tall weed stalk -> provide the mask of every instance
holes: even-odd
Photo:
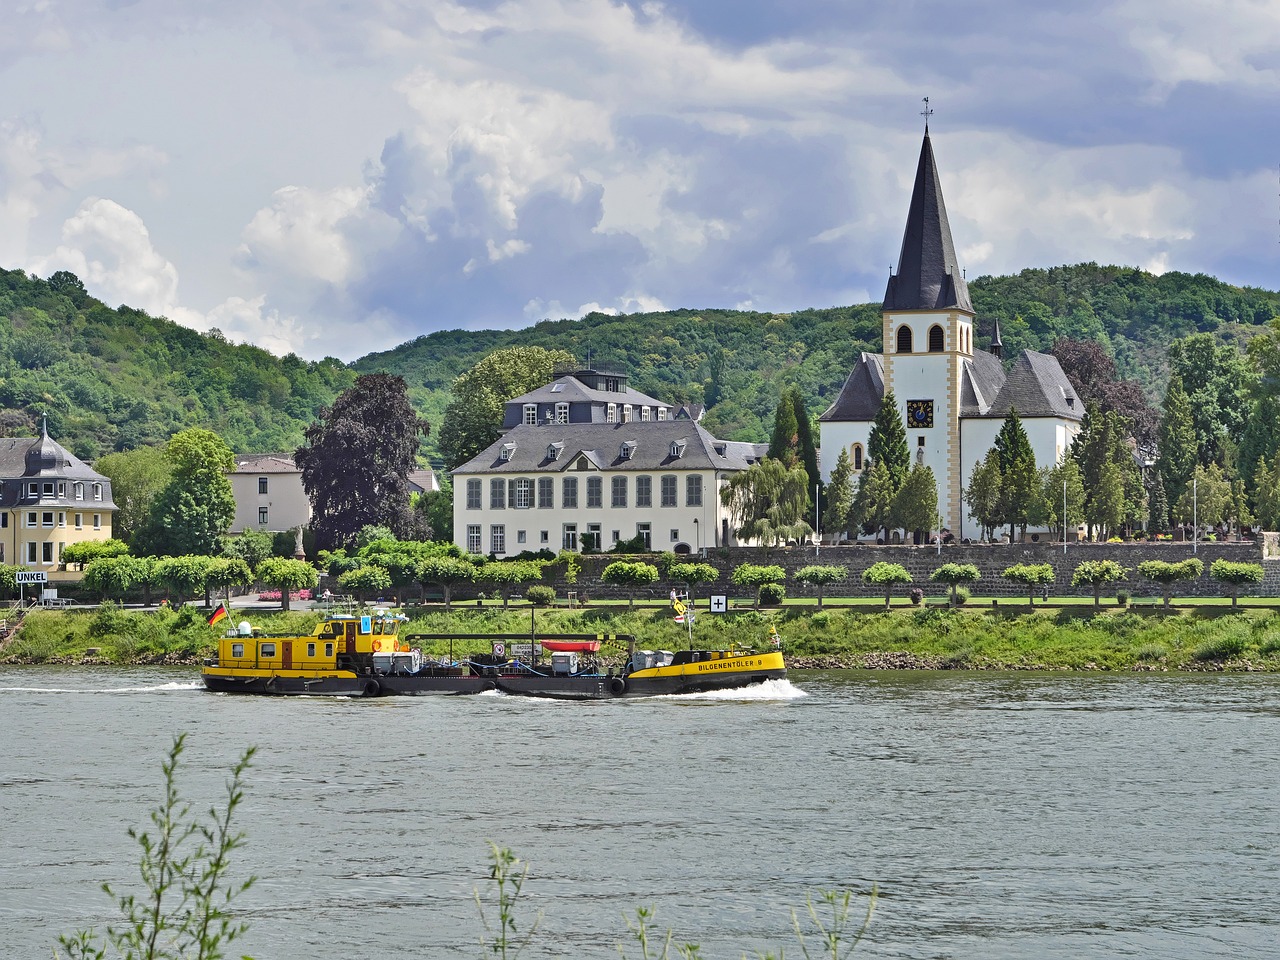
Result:
[[[248,924],[234,920],[229,909],[232,901],[251,887],[254,877],[240,882],[229,880],[230,854],[244,844],[244,833],[232,831],[232,819],[243,799],[243,782],[257,748],[248,748],[232,769],[222,809],[210,808],[204,820],[193,818],[190,803],[183,799],[177,787],[177,771],[187,735],[177,736],[162,767],[165,797],[149,816],[153,831],[129,829],[128,834],[140,847],[139,870],[143,893],[119,893],[108,883],[101,884],[105,894],[114,901],[121,918],[100,934],[91,928],[58,939],[69,960],[223,960],[227,946],[246,932]]]

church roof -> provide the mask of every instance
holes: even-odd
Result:
[[[869,421],[874,419],[884,394],[882,358],[880,354],[862,352],[845,382],[837,398],[820,417],[819,421]]]
[[[1034,351],[1025,351],[1008,372],[999,393],[986,415],[1004,418],[1013,407],[1020,417],[1058,417],[1078,421],[1083,418],[1084,410],[1075,390],[1055,357]]]
[[[917,170],[897,270],[889,279],[883,305],[884,310],[932,310],[956,308],[972,313],[973,309],[965,281],[958,268],[939,178],[929,136],[926,129]]]
[[[990,411],[1006,381],[1005,373],[1000,359],[992,353],[976,353],[963,363],[961,378],[961,417],[982,417]]]

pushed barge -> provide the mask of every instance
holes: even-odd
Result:
[[[679,694],[740,688],[787,676],[780,649],[757,652],[715,650],[657,651],[636,649],[635,638],[628,635],[553,635],[534,642],[529,635],[418,635],[400,636],[401,618],[381,610],[365,615],[335,615],[324,618],[310,636],[267,636],[244,622],[219,640],[217,656],[206,661],[201,671],[206,688],[213,692],[358,697],[473,694],[492,689],[515,695],[577,700],[597,700]],[[427,658],[408,641],[482,640],[491,642],[493,652],[459,661]],[[597,655],[605,642],[626,653],[621,669],[604,667]],[[544,661],[537,656],[538,645],[549,655]]]

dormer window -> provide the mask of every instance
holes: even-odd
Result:
[[[632,406],[629,404],[624,404],[621,408],[621,423],[627,423],[632,421]]]
[[[617,419],[617,405],[613,403],[606,404],[606,423],[615,423]]]
[[[505,443],[501,448],[499,456],[499,459],[504,462],[510,461],[516,448],[516,443]]]
[[[673,441],[670,448],[670,456],[674,459],[678,459],[682,457],[686,447],[686,440],[679,440]]]
[[[715,451],[718,456],[723,457],[727,455],[727,444],[716,444],[715,447]]]
[[[658,407],[656,412],[657,414],[657,421],[667,421],[667,409],[662,407]]]
[[[553,443],[548,445],[547,450],[547,459],[554,461],[559,459],[560,456],[563,449],[563,443]]]
[[[82,482],[75,482],[73,486],[74,499],[79,500],[84,500],[84,490]]]
[[[537,425],[537,404],[525,404],[523,407],[523,423],[526,425]]]
[[[566,402],[558,402],[555,407],[555,422],[558,424],[567,424],[569,421],[569,404]]]
[[[97,501],[102,500],[102,485],[99,483],[94,483],[92,489],[93,499]]]
[[[631,460],[637,445],[634,441],[626,441],[621,444],[619,450],[619,458],[622,460]]]
[[[641,422],[649,422],[651,417],[650,407],[644,406],[640,408],[640,418]]]

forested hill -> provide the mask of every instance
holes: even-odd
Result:
[[[311,363],[203,334],[127,307],[112,309],[88,295],[75,275],[63,272],[41,281],[18,271],[0,271],[0,435],[31,435],[47,411],[53,437],[90,462],[106,452],[162,443],[177,430],[195,426],[214,429],[238,452],[292,451],[302,440],[302,429],[361,372],[391,372],[405,377],[417,410],[438,429],[454,378],[493,350],[510,346],[561,347],[598,366],[626,369],[635,388],[670,402],[704,403],[707,428],[727,439],[766,440],[780,392],[786,385],[799,385],[812,412],[820,412],[834,399],[858,351],[880,349],[881,325],[878,303],[780,314],[706,309],[547,321],[519,330],[438,332],[347,366],[335,360]],[[1228,341],[1243,342],[1280,311],[1280,293],[1232,287],[1207,276],[1170,273],[1158,277],[1129,268],[1084,264],[974,280],[969,285],[979,317],[980,346],[985,347],[994,318],[999,319],[1007,358],[1025,347],[1047,351],[1059,336],[1101,341],[1116,357],[1122,376],[1139,380],[1156,402],[1162,394],[1165,356],[1170,341],[1197,332],[1210,332]],[[436,466],[434,428],[423,449]]]
[[[281,359],[257,347],[230,344],[217,333],[203,334],[128,307],[113,309],[88,295],[75,275],[62,271],[43,281],[19,271],[0,270],[0,435],[29,436],[37,431],[40,415],[48,413],[50,434],[76,455],[91,462],[108,452],[164,443],[174,432],[194,426],[216,430],[236,452],[262,452],[295,449],[316,412],[355,380],[355,372],[335,359],[310,364],[292,355]]]
[[[626,369],[637,389],[670,402],[705,402],[707,428],[722,438],[765,441],[781,389],[794,383],[802,389],[812,412],[821,412],[834,399],[858,351],[881,349],[880,304],[866,304],[776,315],[720,309],[673,311],[615,316],[591,314],[578,321],[546,321],[524,329],[499,331],[447,331],[421,337],[392,351],[369,355],[356,363],[357,370],[394,372],[407,379],[416,407],[438,426],[454,378],[492,350],[514,346],[563,348],[599,367]],[[978,316],[979,346],[985,350],[994,320],[999,319],[1007,361],[1026,348],[1048,351],[1060,336],[1100,342],[1115,355],[1122,378],[1139,380],[1153,403],[1162,398],[1167,346],[1175,339],[1197,332],[1210,332],[1230,341],[1243,342],[1280,312],[1280,293],[1233,287],[1203,275],[1168,273],[1158,277],[1136,269],[1089,264],[1026,270],[1015,276],[978,278],[968,284]]]

